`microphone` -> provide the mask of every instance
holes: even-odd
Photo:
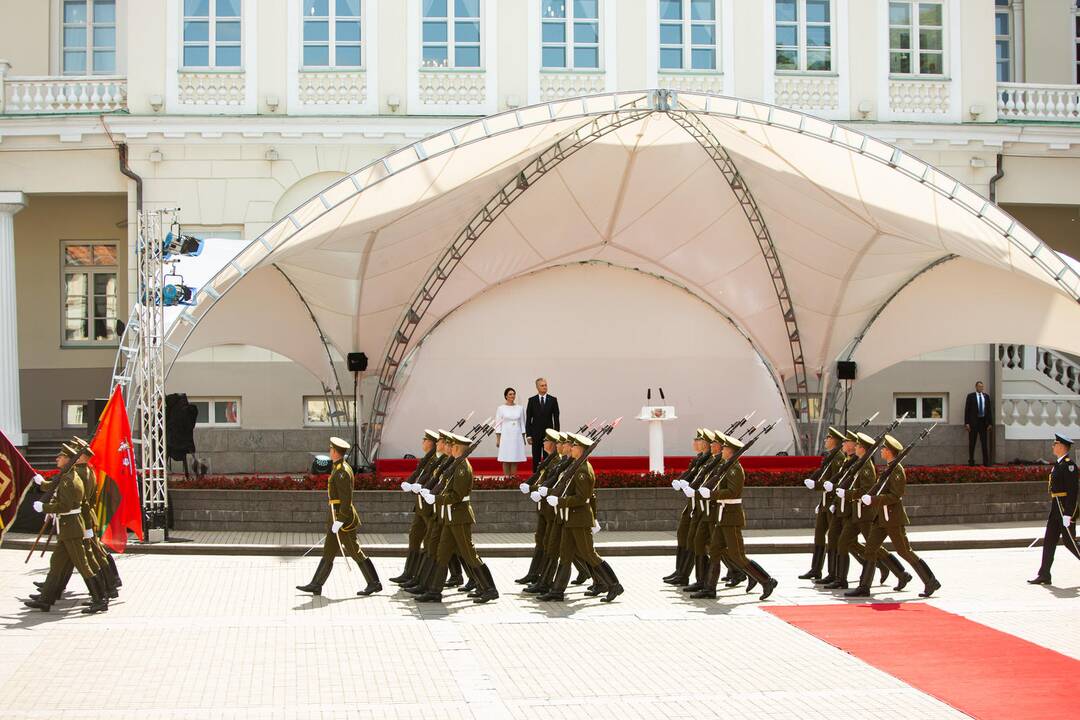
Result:
[[[666,400],[662,387],[659,388],[659,393],[662,400]]]
[[[647,402],[651,401],[651,388],[650,388],[648,389],[647,390]]]

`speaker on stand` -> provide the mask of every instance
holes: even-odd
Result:
[[[353,439],[352,463],[353,467],[359,470],[361,466],[366,467],[372,465],[361,452],[359,446],[359,416],[363,406],[363,399],[359,393],[360,375],[368,369],[368,356],[362,352],[349,352],[346,359],[348,370],[353,373],[354,379]]]
[[[838,379],[844,382],[844,402],[843,421],[845,433],[848,428],[848,414],[850,387],[851,381],[856,379],[857,371],[857,364],[853,361],[848,360],[846,361],[838,361],[836,369]]]

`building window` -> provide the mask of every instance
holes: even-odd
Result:
[[[87,425],[85,413],[86,411],[86,405],[85,401],[63,401],[61,405],[62,417],[62,426],[65,428],[85,428]]]
[[[833,67],[832,57],[833,45],[831,0],[776,0],[775,9],[776,33],[776,70],[807,72],[831,72]]]
[[[113,244],[94,244],[74,242],[64,242],[62,248],[62,317],[63,344],[72,346],[89,345],[115,345],[118,339],[120,328],[118,313],[118,275],[117,246]]]
[[[62,71],[64,75],[116,74],[116,42],[117,36],[115,0],[64,0],[62,10]]]
[[[906,0],[889,2],[889,28],[890,74],[931,75],[944,75],[944,10],[942,2],[915,2]]]
[[[303,67],[308,68],[358,68],[362,66],[361,22],[361,0],[303,0]]]
[[[183,32],[182,65],[186,68],[197,68],[220,69],[241,67],[241,0],[183,0]]]
[[[481,0],[422,0],[422,67],[427,68],[481,68],[481,31],[480,10]]]
[[[712,71],[718,70],[718,51],[719,35],[717,19],[717,4],[715,0],[659,0],[659,49],[661,70],[689,70]]]
[[[600,35],[599,0],[541,0],[542,67],[546,69],[597,70],[600,66]]]
[[[190,404],[196,407],[198,411],[196,422],[197,426],[240,426],[240,400],[236,398],[198,398],[189,400]]]
[[[910,395],[894,395],[894,417],[898,419],[906,413],[908,420],[922,421],[935,421],[947,418],[947,395],[941,394],[930,394]]]
[[[1012,58],[1012,29],[1011,0],[995,0],[995,45],[996,77],[998,82],[1009,82],[1013,81]]]
[[[334,425],[351,425],[355,416],[355,400],[351,397],[345,398],[345,406],[341,408],[338,404],[339,400],[322,396],[305,396],[303,400],[304,410],[304,427],[324,427]]]

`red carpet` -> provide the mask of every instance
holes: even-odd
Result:
[[[747,456],[742,458],[743,467],[748,470],[813,470],[820,464],[820,456]],[[615,472],[644,473],[648,471],[648,456],[602,456],[589,459],[597,472]],[[376,463],[378,474],[382,476],[405,476],[412,472],[417,463],[417,459],[379,459]],[[494,457],[471,457],[470,462],[476,474],[502,474],[501,464]],[[688,467],[690,456],[665,457],[665,471],[670,472],[682,472]],[[518,476],[527,477],[531,472],[531,458],[519,465]]]
[[[852,605],[820,605],[764,608],[779,618],[971,716],[983,720],[1060,720],[1077,715],[1077,690],[1080,685],[1080,661],[923,603],[881,603]]]

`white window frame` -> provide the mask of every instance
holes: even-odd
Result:
[[[995,44],[994,48],[995,58],[995,82],[1014,82],[1015,75],[1014,48],[1014,20],[1011,0],[1006,0],[1005,4],[1000,4],[995,0],[994,26],[995,32]],[[1005,16],[1008,29],[1006,36],[997,33],[997,24],[999,16]],[[997,57],[997,45],[1003,41],[1007,44],[1008,54],[1003,61]],[[999,72],[1003,63],[1008,67],[1005,79],[999,78]]]
[[[329,412],[329,405],[325,396],[321,395],[304,395],[302,399],[301,407],[303,427],[330,427],[334,426],[333,421],[328,419],[326,422],[309,422],[307,408],[309,401],[319,401],[327,404],[327,409]],[[353,413],[355,413],[355,398],[347,395],[344,399],[346,416],[340,424],[345,425],[351,425],[353,422]]]
[[[60,273],[60,335],[62,348],[114,348],[118,346],[122,332],[119,324],[123,321],[121,310],[123,295],[120,284],[121,277],[120,266],[119,243],[114,240],[66,240],[61,242],[59,267]],[[87,274],[87,310],[88,338],[84,340],[67,340],[67,274]],[[109,317],[97,318],[94,311],[94,278],[99,275],[112,275],[116,282],[116,315],[112,320],[116,322],[114,339],[94,340],[94,322],[102,318],[107,321]],[[116,254],[117,261],[115,265],[66,265],[67,248],[75,246],[111,246]]]
[[[65,400],[61,402],[61,427],[66,429],[75,428],[81,428],[85,429],[88,425],[86,415],[85,417],[87,401],[79,400]],[[69,423],[67,413],[69,408],[77,408],[82,408],[84,417],[82,423]]]
[[[208,410],[206,419],[200,417],[196,423],[196,427],[209,427],[238,428],[242,427],[242,399],[238,397],[215,396],[213,397],[189,397],[189,403],[207,403]],[[236,422],[216,422],[215,405],[217,402],[235,402],[237,410],[236,415]]]
[[[725,2],[734,2],[734,0],[713,0],[713,17],[712,21],[691,19],[691,0],[680,0],[682,7],[681,20],[666,20],[661,17],[660,8],[660,0],[652,0],[657,3],[658,31],[658,47],[656,60],[658,72],[663,74],[676,73],[711,74],[722,74],[724,70],[722,51],[723,19],[723,6]],[[692,34],[692,25],[703,25],[709,23],[713,24],[714,44],[694,44]],[[714,68],[693,68],[693,53],[694,49],[711,49],[714,54]],[[682,68],[665,68],[662,64],[663,50],[679,47],[682,52]],[[663,43],[662,26],[681,24],[682,40],[681,44]]]
[[[566,10],[563,17],[543,17],[543,0],[532,0],[541,3],[540,26],[541,45],[540,50],[541,71],[573,71],[600,73],[604,71],[604,0],[595,0],[597,11],[596,17],[578,18],[575,13],[575,0],[565,0]],[[575,40],[573,31],[578,21],[586,23],[593,22],[597,25],[597,43],[580,43]],[[552,47],[561,47],[565,53],[565,63],[561,66],[548,66],[544,64],[544,49]],[[597,64],[593,66],[577,66],[574,51],[579,48],[593,48],[597,54]],[[559,43],[543,41],[544,25],[563,24],[565,42]]]
[[[61,75],[74,77],[91,76],[110,76],[120,73],[119,56],[119,45],[120,39],[119,26],[120,0],[116,0],[113,4],[114,13],[112,22],[96,22],[93,15],[95,0],[77,0],[86,8],[86,23],[66,23],[64,12],[68,0],[59,0],[59,70]],[[65,67],[65,54],[81,49],[85,56],[85,70],[81,72],[68,72]],[[66,45],[66,31],[70,28],[83,28],[86,34],[85,46],[69,51]],[[94,52],[112,51],[113,68],[107,71],[95,69]],[[113,45],[97,47],[94,42],[94,29],[113,29]]]
[[[208,0],[208,14],[205,18],[201,16],[186,16],[185,11],[185,0],[180,0],[179,50],[179,68],[181,72],[200,72],[213,71],[241,73],[245,71],[245,57],[246,31],[244,0],[234,0],[239,4],[238,13],[234,20],[229,16],[217,16],[217,0]],[[185,24],[190,21],[208,23],[208,36],[206,41],[186,41],[184,34]],[[239,23],[240,29],[240,40],[218,41],[216,37],[217,33],[217,25],[219,21]],[[185,48],[198,46],[207,46],[208,65],[187,65],[185,61]],[[239,64],[223,66],[217,64],[217,50],[218,46],[227,47],[237,47],[239,55]]]
[[[359,0],[359,16],[346,16],[344,21],[358,21],[360,26],[360,40],[338,42],[336,36],[339,17],[337,13],[337,0],[327,0],[328,16],[317,16],[319,20],[325,20],[328,24],[328,39],[324,41],[307,41],[304,36],[304,29],[309,17],[304,14],[304,6],[308,0],[294,0],[300,3],[300,70],[306,72],[313,72],[339,70],[348,71],[361,71],[366,69],[367,61],[367,35],[369,30],[365,16],[366,8],[371,0]],[[304,60],[304,50],[308,45],[315,46],[326,45],[328,50],[328,65],[307,65]],[[360,65],[341,65],[337,63],[337,48],[340,44],[344,47],[358,47],[360,52]]]
[[[925,423],[948,422],[949,416],[949,394],[945,392],[929,393],[894,393],[893,398],[893,413],[894,419],[898,419],[896,404],[898,400],[916,400],[916,414],[907,418],[906,422],[921,422]],[[923,402],[928,399],[942,400],[942,418],[923,417]]]
[[[796,0],[796,21],[782,21],[776,18],[776,1],[773,2],[773,14],[777,31],[782,27],[796,27],[796,42],[794,46],[778,44],[774,32],[773,43],[776,54],[782,49],[796,51],[796,68],[781,68],[778,63],[773,65],[777,74],[800,74],[833,75],[837,73],[837,0],[828,0],[829,18],[828,22],[808,21],[806,7],[807,0]],[[807,28],[827,27],[829,31],[829,46],[809,46],[807,42]],[[827,48],[829,56],[829,68],[823,70],[817,69],[808,69],[808,50],[820,51]]]
[[[949,30],[950,22],[948,0],[886,0],[886,43],[887,61],[886,66],[889,70],[889,77],[947,78],[949,73]],[[919,15],[920,5],[938,5],[941,10],[942,25],[938,26],[926,26],[930,29],[941,31],[941,49],[922,50],[919,33],[923,28],[920,23]],[[908,28],[911,36],[910,49],[896,49],[896,53],[910,53],[912,59],[910,72],[905,73],[893,71],[891,62],[894,51],[891,40],[891,36],[893,28]],[[941,58],[941,73],[922,73],[920,60],[922,54],[939,54]],[[891,15],[893,4],[908,6],[910,15],[910,25],[893,25]]]
[[[458,42],[456,38],[456,24],[459,20],[456,14],[456,0],[446,0],[447,16],[424,16],[423,0],[416,0],[420,5],[420,56],[418,60],[421,70],[451,70],[473,72],[484,71],[486,62],[485,41],[486,29],[484,19],[484,4],[490,0],[478,0],[477,16],[461,16],[460,21],[465,22],[475,21],[479,27],[478,41],[466,41]],[[424,24],[430,22],[445,22],[447,30],[447,40],[443,42],[430,42],[423,40]],[[425,65],[424,48],[429,47],[439,47],[445,45],[447,53],[447,65]],[[457,65],[456,50],[458,46],[476,47],[478,51],[478,65],[461,66]]]

